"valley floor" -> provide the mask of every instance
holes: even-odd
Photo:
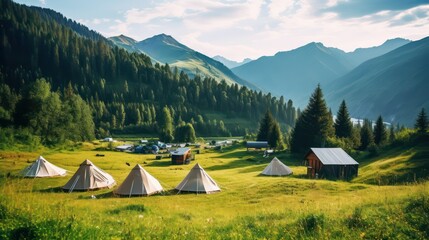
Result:
[[[396,238],[423,239],[429,237],[429,184],[425,182],[384,186],[368,184],[358,180],[350,182],[306,179],[301,157],[285,153],[273,154],[294,170],[292,177],[269,177],[259,175],[273,157],[263,159],[262,152],[247,152],[243,146],[234,146],[221,151],[203,150],[190,165],[170,166],[170,159],[154,160],[156,156],[107,151],[94,151],[90,147],[77,150],[51,150],[42,154],[47,160],[70,171],[64,178],[32,179],[18,177],[20,171],[37,157],[37,153],[17,152],[0,152],[0,219],[5,221],[0,221],[0,238],[13,238],[21,236],[55,239],[61,238],[72,239],[140,238],[175,239],[247,239],[252,238],[283,239],[310,238],[341,239],[374,238]],[[113,176],[120,185],[135,164],[139,163],[162,184],[167,193],[148,197],[119,198],[112,195],[112,189],[87,192],[67,193],[59,190],[69,179],[82,161],[87,158]],[[197,161],[220,186],[223,191],[213,194],[177,194],[172,190],[187,174]],[[96,158],[96,153],[106,155]]]

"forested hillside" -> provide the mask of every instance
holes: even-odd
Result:
[[[263,94],[235,84],[229,86],[224,82],[218,83],[213,78],[196,76],[191,80],[185,73],[172,70],[168,65],[152,64],[150,59],[146,55],[128,52],[121,48],[115,47],[104,37],[73,21],[67,19],[60,14],[49,10],[16,4],[8,0],[0,0],[0,27],[0,88],[2,96],[6,93],[14,98],[1,98],[0,107],[0,122],[2,128],[28,128],[36,133],[31,124],[17,121],[20,117],[18,107],[29,93],[28,87],[33,86],[37,79],[44,78],[53,92],[65,102],[65,92],[70,91],[80,96],[90,107],[97,136],[102,137],[110,131],[122,133],[156,133],[160,112],[165,105],[169,108],[175,124],[186,122],[193,123],[198,136],[243,134],[247,131],[255,132],[259,119],[269,109],[283,126],[293,124],[295,117],[295,110],[291,101],[287,102],[284,98],[277,99],[268,94]],[[246,121],[247,125],[226,124],[221,120],[229,117],[241,118]],[[215,113],[220,118],[216,119],[207,117],[207,113]],[[35,101],[35,105],[43,105],[43,102]]]

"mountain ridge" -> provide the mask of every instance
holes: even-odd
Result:
[[[287,51],[281,51],[272,56],[263,56],[255,60],[232,69],[235,74],[250,81],[260,86],[263,90],[268,91],[277,96],[281,95],[294,100],[296,106],[305,107],[312,90],[319,84],[324,85],[340,77],[370,58],[384,54],[392,50],[409,42],[409,40],[401,39],[396,39],[388,40],[382,45],[370,48],[361,48],[349,53],[337,48],[327,47],[319,42],[311,42],[298,48]]]
[[[415,117],[422,107],[429,108],[429,101],[426,95],[426,89],[429,89],[429,83],[427,79],[429,76],[429,70],[426,63],[429,62],[429,36],[420,40],[411,42],[383,55],[369,60],[363,63],[345,75],[333,81],[326,86],[326,99],[331,105],[335,109],[343,99],[347,102],[351,115],[361,118],[364,117],[374,119],[379,115],[383,116],[386,121],[400,123],[409,125],[413,124]]]
[[[143,40],[141,41],[131,42],[125,45],[118,41],[118,36],[108,38],[118,46],[122,47],[131,52],[140,52],[145,54],[152,58],[156,62],[163,64],[167,63],[172,67],[177,67],[178,69],[183,71],[191,77],[198,75],[204,75],[214,77],[218,82],[225,80],[227,84],[239,84],[255,90],[260,90],[257,86],[237,76],[228,68],[220,62],[213,59],[199,52],[192,49],[181,43],[169,35],[162,33]]]
[[[246,58],[244,59],[240,62],[239,62],[231,60],[219,55],[215,55],[217,56],[212,57],[213,59],[218,61],[222,63],[229,68],[232,69],[232,68],[240,66],[249,62],[253,60],[249,58]]]

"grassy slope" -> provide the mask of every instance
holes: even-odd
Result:
[[[412,147],[404,146],[388,149],[384,149],[380,155],[376,157],[365,159],[361,162],[359,176],[352,181],[355,182],[361,182],[373,184],[380,184],[384,185],[389,184],[401,184],[405,182],[413,182],[422,179],[427,179],[429,175],[429,143],[423,143]]]
[[[82,147],[87,150],[71,151],[67,150],[44,152],[43,156],[51,162],[72,172],[66,177],[45,179],[0,178],[0,202],[11,212],[19,212],[35,222],[42,222],[52,219],[69,224],[71,229],[80,229],[73,233],[85,238],[128,237],[173,238],[232,238],[236,239],[252,237],[280,237],[307,236],[313,234],[320,234],[326,238],[357,238],[361,232],[348,230],[342,227],[347,216],[351,216],[355,209],[365,208],[364,216],[377,222],[380,215],[395,214],[410,198],[428,190],[428,183],[421,184],[394,186],[379,186],[360,183],[367,180],[366,171],[375,171],[379,161],[365,164],[361,169],[361,176],[352,183],[339,181],[313,180],[305,179],[305,167],[301,166],[302,157],[282,153],[277,156],[293,169],[295,175],[288,177],[272,177],[258,176],[270,160],[262,157],[262,152],[246,152],[243,146],[238,146],[219,152],[208,151],[196,156],[197,160],[221,187],[222,192],[210,195],[182,194],[177,195],[173,192],[168,192],[162,195],[140,198],[116,198],[111,195],[111,190],[103,190],[92,192],[78,192],[70,193],[58,192],[58,188],[65,184],[83,160],[88,157],[95,164],[108,172],[121,184],[133,166],[137,163],[144,164],[145,169],[159,180],[166,190],[172,190],[186,175],[194,163],[182,166],[171,166],[169,159],[155,160],[153,155],[142,155],[105,151],[91,151],[92,146],[88,143]],[[0,177],[5,175],[10,171],[13,177],[28,164],[27,160],[35,159],[36,153],[23,153],[1,152]],[[321,214],[329,224],[320,231],[299,233],[300,225],[298,221],[309,214]],[[382,223],[375,223],[372,233],[379,237],[390,232],[383,227],[383,232],[377,232]],[[397,225],[402,225],[401,220],[390,219],[391,223],[388,228],[396,229]],[[96,152],[105,154],[104,158],[95,157]],[[91,199],[90,195],[96,195],[98,199]],[[124,162],[132,163],[129,168]],[[385,157],[380,161],[390,161]]]
[[[214,78],[218,81],[225,80],[228,85],[230,85],[236,83],[234,80],[227,76],[222,72],[218,69],[213,67],[208,66],[202,61],[198,59],[191,59],[187,60],[184,60],[173,63],[171,65],[172,68],[176,66],[180,69],[185,71],[188,75],[192,76],[196,75],[197,68],[199,74],[205,76],[209,76]]]

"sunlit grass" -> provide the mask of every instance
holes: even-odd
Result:
[[[202,154],[196,154],[196,160],[189,165],[170,165],[170,159],[154,160],[156,156],[108,151],[100,151],[90,150],[100,147],[96,144],[82,144],[82,150],[47,151],[42,154],[48,161],[70,171],[65,178],[22,178],[17,175],[27,164],[27,160],[33,161],[39,154],[31,153],[1,152],[0,177],[0,202],[12,211],[17,211],[26,216],[34,222],[45,221],[50,219],[68,222],[72,221],[95,236],[118,237],[128,234],[131,238],[144,236],[166,238],[244,238],[254,236],[270,238],[270,233],[280,237],[284,234],[306,235],[297,230],[306,215],[313,221],[331,221],[332,227],[326,227],[331,235],[340,230],[347,216],[351,216],[356,208],[365,207],[364,215],[373,217],[379,214],[388,214],[397,208],[402,208],[410,198],[428,192],[428,183],[388,186],[364,183],[376,172],[386,171],[391,168],[403,168],[416,153],[412,152],[396,157],[383,157],[378,161],[367,163],[360,170],[360,177],[351,182],[305,179],[306,168],[302,166],[302,157],[280,152],[264,159],[262,152],[254,151],[247,152],[243,146],[239,145],[220,150],[204,150]],[[119,198],[112,195],[112,188],[96,191],[66,193],[60,189],[69,179],[82,161],[87,158],[113,176],[120,185],[134,165],[139,163],[151,174],[158,179],[167,191],[161,194],[148,197]],[[200,163],[206,171],[220,186],[223,191],[213,194],[177,194],[173,190],[187,174],[196,162]],[[286,177],[271,177],[259,175],[273,156],[277,157],[293,169],[294,175]],[[351,239],[356,236],[345,230]],[[97,153],[104,154],[104,157],[96,157]],[[11,177],[6,178],[7,173],[11,173]],[[95,195],[97,199],[92,199],[90,195]],[[314,219],[311,214],[317,214]],[[320,213],[323,220],[319,220]],[[326,237],[326,233],[319,233]]]

